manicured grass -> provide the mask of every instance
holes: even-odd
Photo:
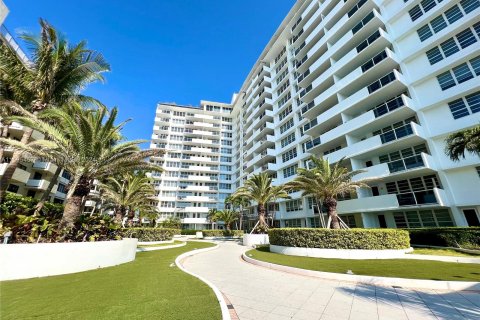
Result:
[[[349,270],[358,275],[364,275],[420,279],[439,280],[470,281],[480,281],[480,264],[451,263],[435,261],[409,260],[405,259],[371,260],[357,260],[316,258],[289,256],[269,252],[269,247],[264,247],[257,249],[248,251],[246,254],[250,257],[259,260],[282,265],[311,270],[339,273],[345,273]]]
[[[143,248],[156,247],[169,246],[174,245],[178,245],[183,243],[183,241],[178,241],[176,240],[172,243],[165,243],[159,244],[143,245],[138,245],[138,247]]]
[[[458,251],[451,249],[428,248],[415,248],[412,254],[425,255],[433,255],[446,256],[467,257],[473,257],[480,258],[480,254],[468,253],[466,253]]]
[[[215,295],[209,287],[199,280],[171,266],[177,256],[187,251],[213,246],[208,243],[190,242],[185,246],[178,248],[138,253],[136,261],[118,266],[74,274],[35,279],[0,282],[0,316],[1,320],[18,319],[158,319],[166,320],[201,319],[206,320],[221,319],[221,311]]]

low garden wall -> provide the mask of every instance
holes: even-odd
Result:
[[[7,280],[23,279],[57,275],[73,273],[118,265],[132,261],[135,259],[137,245],[137,239],[125,239],[116,241],[82,242],[59,243],[19,244],[12,244],[0,245],[0,281]]]
[[[343,230],[300,228],[289,228],[287,229],[273,229],[269,231],[270,251],[290,255],[317,257],[351,259],[384,259],[399,258],[411,251],[408,232],[396,229],[351,229]]]

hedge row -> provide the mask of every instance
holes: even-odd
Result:
[[[449,227],[451,228],[430,228],[408,229],[410,236],[410,243],[418,245],[453,247],[469,249],[480,249],[480,228],[473,227],[465,228]]]
[[[118,233],[121,237],[126,238],[136,238],[140,241],[162,241],[171,240],[174,235],[180,234],[180,229],[156,228],[125,228],[123,229],[119,229]]]
[[[243,236],[243,231],[241,230],[229,230],[231,231],[223,230],[200,230],[203,232],[203,236],[206,237],[239,237]]]
[[[196,235],[196,231],[197,232],[201,230],[187,229],[181,229],[181,235]]]
[[[371,250],[394,249],[404,249],[410,247],[409,235],[407,231],[395,229],[350,229],[346,230],[342,229],[338,230],[328,229],[298,228],[284,228],[280,229],[272,229],[268,231],[270,244],[275,245],[293,247],[303,247],[329,249],[364,249]]]

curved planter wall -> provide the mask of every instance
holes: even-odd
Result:
[[[269,238],[268,234],[244,234],[243,237],[243,245],[246,246],[251,247],[259,245],[264,245],[269,244]]]
[[[118,265],[135,260],[137,243],[137,239],[124,239],[119,241],[84,242],[70,243],[51,243],[29,244],[14,244],[0,245],[0,281],[32,278],[73,273]]]
[[[384,259],[405,258],[405,253],[413,251],[413,248],[397,250],[373,250],[351,249],[325,249],[315,248],[293,247],[270,245],[270,251],[276,253],[295,256],[315,257],[322,258],[356,259]]]

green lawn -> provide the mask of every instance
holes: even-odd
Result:
[[[451,263],[435,261],[409,260],[405,259],[369,260],[328,259],[290,256],[279,254],[269,252],[269,248],[262,248],[251,250],[246,253],[249,257],[263,261],[294,267],[311,270],[339,273],[345,273],[349,270],[352,270],[354,274],[388,277],[410,278],[419,279],[442,280],[469,281],[480,281],[480,264]]]
[[[208,243],[191,242],[179,248],[137,253],[136,261],[118,266],[74,274],[26,280],[0,282],[0,316],[1,320],[18,319],[159,319],[165,320],[196,319],[210,320],[221,319],[221,311],[215,295],[209,287],[199,280],[171,266],[178,255],[196,248],[203,248],[213,246]]]
[[[473,257],[480,258],[480,254],[468,253],[466,253],[458,251],[451,249],[428,248],[427,248],[414,248],[414,250],[411,254],[426,255],[434,255],[445,256],[466,257]]]
[[[165,246],[178,245],[182,244],[184,242],[182,241],[178,241],[176,240],[172,243],[163,243],[159,244],[143,245],[138,245],[139,248],[159,247]]]

